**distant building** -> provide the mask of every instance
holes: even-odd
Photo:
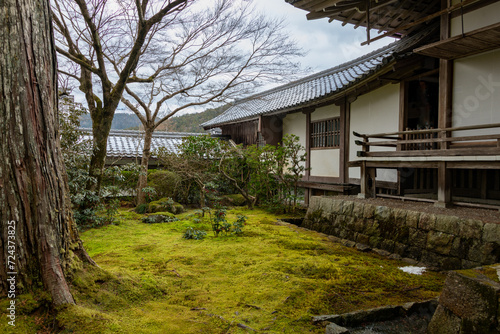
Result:
[[[109,134],[107,145],[107,150],[106,165],[123,165],[129,163],[140,163],[144,141],[144,132],[131,130],[111,130]],[[155,132],[153,136],[151,148],[152,155],[149,161],[149,168],[156,168],[158,165],[158,160],[154,155],[154,151],[159,148],[164,147],[171,152],[178,153],[178,147],[181,143],[184,137],[203,135],[199,133],[183,133]],[[79,129],[83,134],[82,139],[88,139],[92,140],[92,129]]]

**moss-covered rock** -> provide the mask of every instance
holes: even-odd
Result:
[[[169,212],[175,214],[179,214],[185,212],[185,211],[184,207],[180,204],[176,202],[174,202],[171,198],[167,197],[164,197],[150,203],[149,204],[147,211],[149,213],[155,213],[163,211]]]
[[[221,198],[221,204],[227,206],[244,206],[246,203],[246,201],[242,194],[230,194],[228,195],[223,195]]]

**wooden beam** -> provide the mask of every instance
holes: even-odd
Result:
[[[369,43],[380,39],[384,37],[390,36],[419,24],[426,22],[432,19],[440,16],[443,14],[450,13],[456,10],[466,6],[479,0],[466,0],[456,4],[439,11],[433,14],[426,16],[411,23],[404,25],[385,33],[374,38],[369,41],[366,41],[360,44],[365,45]]]

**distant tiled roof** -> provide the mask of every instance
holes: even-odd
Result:
[[[229,123],[253,119],[260,115],[271,113],[296,109],[300,107],[336,94],[360,82],[375,73],[397,55],[410,51],[433,32],[435,27],[430,28],[411,37],[402,39],[370,53],[364,56],[338,66],[315,74],[285,85],[263,92],[235,102],[235,104],[220,115],[202,124],[205,129],[214,127]]]
[[[107,142],[107,157],[116,158],[134,158],[142,156],[144,132],[142,131],[124,130],[111,130]],[[195,136],[202,135],[199,133],[183,133],[161,132],[154,132],[153,135],[151,147],[151,152],[154,152],[157,148],[164,147],[168,149],[171,152],[177,153],[178,145],[181,144],[183,138],[190,136]],[[80,129],[83,133],[82,139],[92,139],[92,129]]]

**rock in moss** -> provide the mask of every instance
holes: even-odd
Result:
[[[229,194],[231,195],[226,195],[222,196],[222,203],[223,205],[234,206],[241,206],[245,205],[246,201],[244,197],[240,194]]]
[[[163,212],[163,214],[151,215],[147,217],[142,218],[142,222],[144,223],[151,224],[169,222],[178,221],[178,219],[172,214],[168,212]]]

